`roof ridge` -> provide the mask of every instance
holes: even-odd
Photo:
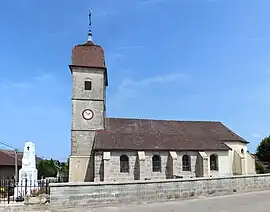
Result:
[[[207,120],[180,120],[164,119],[159,119],[143,118],[135,118],[129,117],[131,118],[127,117],[129,118],[121,117],[106,117],[106,119],[113,119],[130,120],[135,120],[139,121],[137,120],[153,121],[171,122],[181,122],[198,123],[223,123],[219,121],[217,121],[211,120],[213,121]]]
[[[6,155],[15,159],[15,154],[14,153],[15,151],[14,150],[10,150],[0,149],[0,151]],[[21,153],[22,155],[22,152],[16,152],[20,154]],[[9,153],[13,153],[14,154],[9,154]],[[19,156],[18,159],[19,160],[20,160]]]
[[[4,152],[8,150],[0,150],[1,152],[7,156],[12,158],[15,159],[15,154],[14,157],[6,152]]]
[[[234,132],[224,124],[222,123],[221,123],[223,127],[227,130],[228,130],[228,132],[232,134],[234,136],[238,138],[242,141],[249,143],[248,141],[247,141],[236,133]]]

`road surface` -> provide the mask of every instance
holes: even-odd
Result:
[[[93,209],[90,211],[95,212],[176,212],[181,211],[196,212],[260,212],[270,212],[270,191],[256,191],[258,192],[240,193],[236,193],[232,195],[213,197],[202,197],[197,199],[189,200],[175,201],[162,203],[158,203],[135,205],[119,206]]]

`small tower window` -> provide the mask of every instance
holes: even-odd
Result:
[[[91,90],[92,89],[92,85],[91,81],[85,81],[84,85],[84,89],[87,90]]]

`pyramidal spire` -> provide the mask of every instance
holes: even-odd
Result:
[[[92,12],[90,8],[89,10],[89,22],[88,37],[88,41],[93,41],[92,38]]]

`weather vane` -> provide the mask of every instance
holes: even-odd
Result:
[[[91,15],[92,17],[92,12],[90,8],[89,11],[89,23],[88,36],[88,40],[91,41],[92,41],[92,19]]]

